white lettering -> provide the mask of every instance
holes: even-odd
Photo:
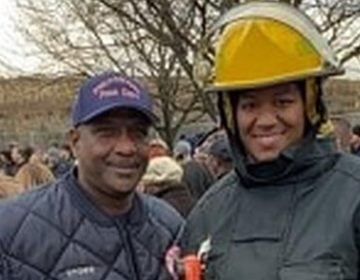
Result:
[[[70,269],[66,271],[66,276],[69,278],[77,276],[81,276],[93,274],[95,273],[95,267],[91,266],[86,266],[88,267],[79,267]]]

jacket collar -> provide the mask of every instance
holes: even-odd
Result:
[[[130,210],[123,214],[116,216],[111,216],[104,212],[97,206],[79,183],[76,177],[76,166],[62,179],[64,187],[69,194],[73,204],[82,214],[90,220],[96,223],[100,224],[104,226],[114,226],[114,224],[128,224],[138,226],[140,226],[144,224],[146,210],[145,208],[146,206],[143,202],[143,198],[136,193],[135,192],[133,204]]]
[[[337,158],[333,143],[330,138],[324,138],[320,139],[316,138],[312,135],[308,135],[296,145],[286,150],[275,160],[270,162],[253,164],[248,163],[245,156],[236,143],[236,139],[231,139],[236,172],[240,180],[248,187],[254,187],[268,185],[283,185],[311,179],[316,177],[334,164]]]

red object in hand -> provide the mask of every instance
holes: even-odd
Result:
[[[201,280],[201,263],[199,259],[198,259],[196,255],[188,255],[183,258],[184,276],[185,276],[184,280]]]

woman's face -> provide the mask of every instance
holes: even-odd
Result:
[[[294,83],[287,83],[248,91],[241,93],[236,108],[236,117],[238,129],[241,140],[250,159],[256,162],[270,161],[278,157],[283,150],[296,143],[303,137],[305,126],[305,107],[299,87]]]

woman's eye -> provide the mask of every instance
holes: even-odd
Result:
[[[293,103],[293,100],[291,99],[280,99],[276,102],[280,105],[289,105]]]
[[[240,108],[243,110],[249,110],[254,108],[255,107],[255,103],[253,102],[245,101],[247,102],[240,102]]]

